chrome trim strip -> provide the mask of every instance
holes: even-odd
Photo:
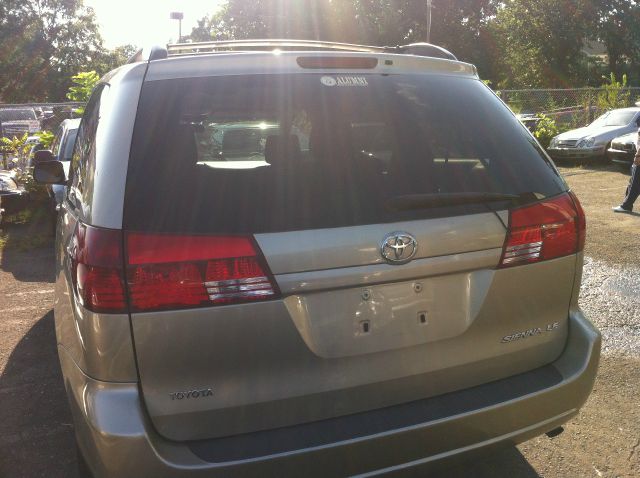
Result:
[[[263,290],[242,292],[235,293],[217,294],[210,294],[209,299],[213,301],[221,299],[241,298],[254,297],[264,297],[273,295],[276,293],[271,289],[267,290]]]
[[[513,258],[527,256],[534,254],[540,255],[540,248],[536,248],[538,249],[529,249],[517,252],[505,252],[504,257],[505,259],[509,258]]]
[[[484,269],[490,270],[498,266],[502,253],[502,247],[478,251],[426,258],[416,259],[400,267],[395,265],[387,264],[378,264],[362,266],[345,267],[312,271],[283,274],[276,275],[275,279],[283,295],[286,294],[352,287],[359,287],[366,284],[376,284],[430,277],[446,274]]]
[[[511,263],[521,261],[526,261],[532,259],[536,259],[540,257],[540,253],[535,253],[533,254],[524,255],[508,258],[506,256],[503,260],[503,263]]]
[[[536,247],[541,247],[543,243],[541,241],[539,242],[530,243],[519,245],[515,245],[509,246],[507,247],[507,251],[512,251]]]
[[[544,229],[556,229],[561,227],[565,224],[563,223],[552,223],[550,224],[545,224],[541,225],[541,228]]]
[[[246,291],[266,289],[272,289],[270,282],[264,282],[262,283],[251,284],[245,285],[232,286],[222,287],[208,287],[207,292],[211,294],[214,293],[231,293],[241,291]]]
[[[231,285],[231,286],[236,285],[250,284],[260,282],[269,282],[269,280],[265,275],[260,277],[256,277],[243,279],[238,279],[218,281],[210,281],[203,283],[207,287],[217,287]]]

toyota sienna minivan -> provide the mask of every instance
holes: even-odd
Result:
[[[578,308],[586,219],[579,203],[539,144],[478,76],[475,67],[434,46],[423,44],[392,48],[296,41],[181,44],[142,52],[101,79],[84,111],[68,175],[56,161],[37,164],[35,175],[40,182],[68,185],[58,220],[55,319],[59,356],[82,460],[95,477],[376,476],[423,470],[497,446],[512,445],[544,433],[556,434],[562,424],[576,415],[592,389],[599,359],[600,335]]]

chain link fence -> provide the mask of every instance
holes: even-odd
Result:
[[[506,90],[497,91],[496,94],[516,113],[525,116],[530,115],[543,114],[555,120],[558,125],[566,129],[587,125],[604,112],[613,108],[633,106],[640,101],[640,88],[622,88],[618,89],[604,88],[578,88],[576,89],[528,89]]]

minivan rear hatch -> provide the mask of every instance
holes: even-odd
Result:
[[[526,234],[509,246],[519,262],[510,265],[503,255],[512,235],[507,235],[511,210],[537,204],[549,211],[572,207],[565,185],[544,153],[503,104],[476,77],[420,73],[379,74],[374,71],[292,73],[147,80],[142,89],[128,172],[123,225],[135,349],[145,405],[159,434],[178,441],[232,435],[314,421],[420,399],[526,371],[553,361],[563,348],[575,267],[575,247],[542,262],[544,247]],[[524,340],[503,340],[508,336],[540,328]]]

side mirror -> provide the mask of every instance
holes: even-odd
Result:
[[[38,163],[42,162],[53,161],[56,159],[53,154],[51,150],[47,150],[41,149],[43,150],[38,150],[34,152],[33,158],[33,162],[37,164]]]
[[[44,184],[66,184],[66,178],[63,166],[61,162],[53,160],[36,163],[34,168],[33,175],[36,182]],[[38,151],[41,152],[47,152],[52,153],[49,151]]]

